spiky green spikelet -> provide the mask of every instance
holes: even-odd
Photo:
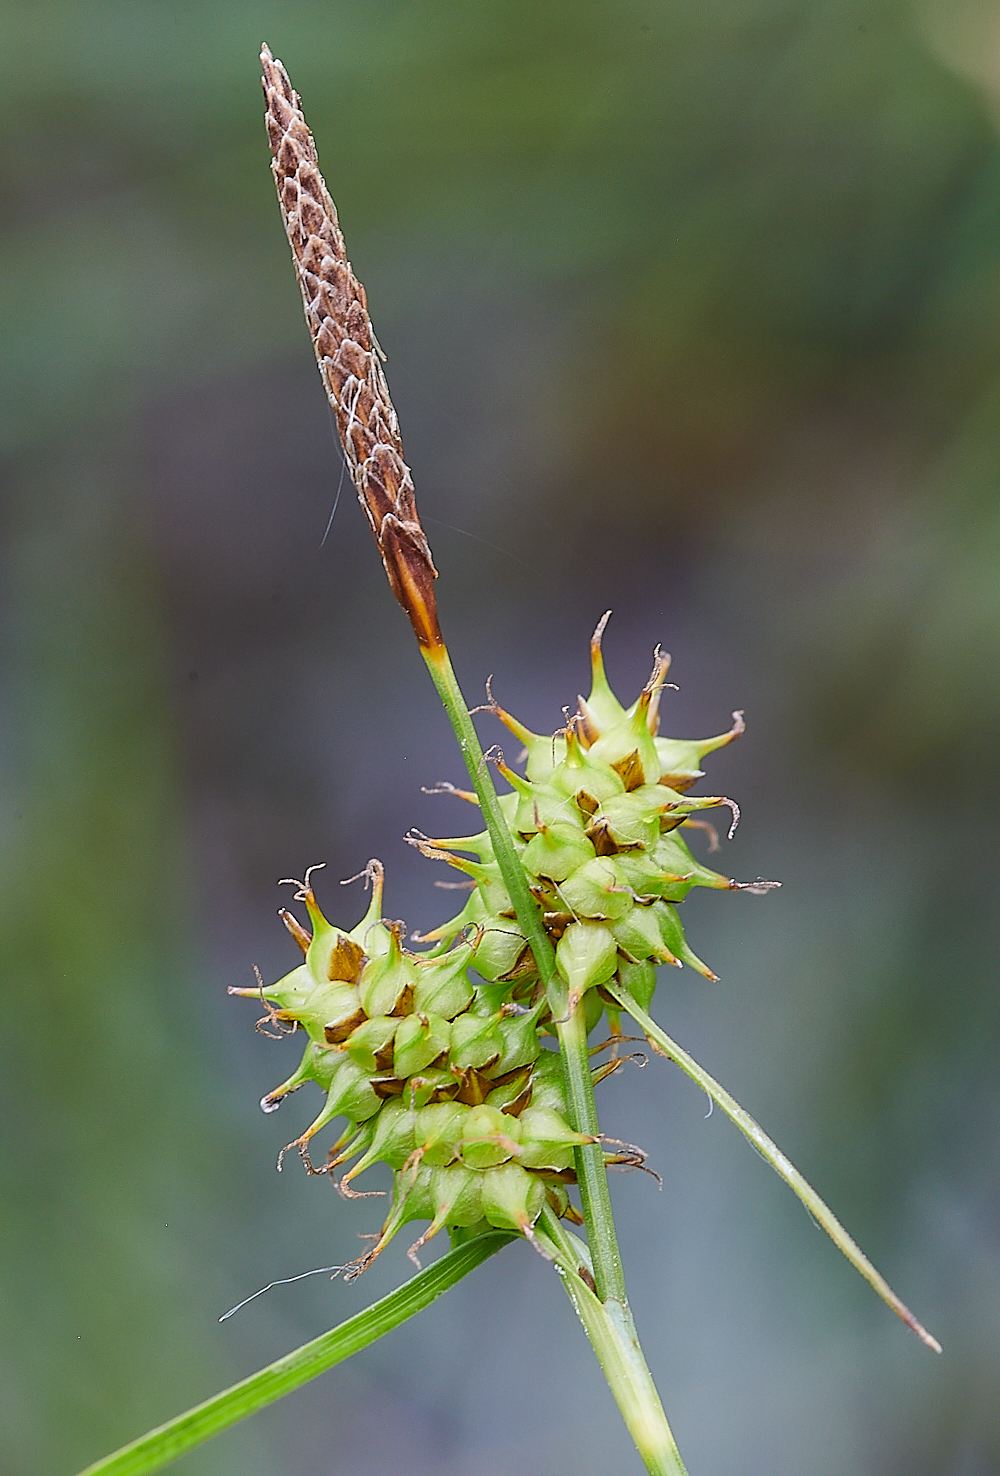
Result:
[[[469,877],[470,898],[459,914],[419,941],[434,946],[417,954],[405,948],[403,925],[382,919],[382,867],[370,862],[371,905],[350,931],[333,926],[320,911],[307,876],[296,894],[309,913],[311,934],[283,909],[282,916],[305,954],[304,962],[273,986],[231,991],[269,1001],[268,1020],[278,1027],[304,1030],[309,1040],[297,1071],[260,1102],[268,1113],[305,1082],[317,1083],[327,1096],[320,1113],[295,1142],[311,1172],[331,1172],[356,1157],[338,1185],[353,1198],[352,1180],[377,1161],[394,1170],[393,1203],[377,1243],[354,1267],[357,1275],[411,1219],[431,1221],[411,1252],[444,1227],[456,1233],[484,1223],[528,1235],[544,1204],[577,1221],[564,1186],[575,1181],[573,1148],[595,1140],[569,1127],[560,1058],[540,1037],[553,1034],[551,1006],[496,865],[489,835],[484,833],[448,839],[408,838],[429,858],[445,861]],[[645,1008],[653,995],[656,964],[689,965],[710,979],[716,977],[686,944],[677,906],[695,885],[763,893],[776,883],[734,881],[697,863],[678,831],[696,812],[724,804],[739,813],[729,798],[690,795],[702,758],[744,731],[740,713],[728,733],[698,742],[658,737],[659,700],[669,659],[658,652],[650,679],[632,706],[623,709],[607,683],[601,653],[602,620],[592,642],[592,690],[564,729],[546,738],[530,732],[491,700],[489,709],[525,744],[527,763],[524,777],[497,761],[512,790],[501,803],[552,942],[569,1012],[586,996],[587,1029],[594,1030],[607,1008],[613,1037],[619,1035],[617,1009],[602,988],[616,975]],[[307,1150],[310,1139],[336,1117],[348,1122],[321,1171],[313,1169]],[[641,1154],[604,1154],[608,1163],[641,1164]],[[592,1073],[597,1081],[619,1062],[614,1059]]]

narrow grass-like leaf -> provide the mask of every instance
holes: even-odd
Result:
[[[211,1438],[353,1355],[422,1310],[516,1236],[504,1230],[479,1235],[454,1249],[382,1299],[331,1330],[248,1377],[86,1468],[80,1476],[148,1476]]]
[[[928,1347],[940,1354],[941,1346],[898,1297],[825,1203],[765,1132],[734,1098],[657,1025],[626,990],[613,981],[604,986],[640,1027],[655,1050],[673,1061],[722,1109],[800,1199],[846,1257],[886,1303]]]

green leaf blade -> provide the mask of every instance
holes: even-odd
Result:
[[[424,1309],[480,1264],[517,1237],[509,1232],[496,1231],[478,1236],[457,1247],[385,1297],[324,1334],[91,1465],[79,1476],[147,1476],[358,1352]]]
[[[626,990],[613,981],[604,986],[640,1027],[655,1050],[669,1058],[717,1104],[793,1191],[849,1261],[886,1303],[927,1346],[937,1353],[942,1351],[940,1344],[923,1326],[891,1288],[822,1199],[754,1119],[736,1102],[734,1098],[657,1025]]]

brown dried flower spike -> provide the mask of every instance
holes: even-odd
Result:
[[[261,52],[268,135],[279,202],[303,298],[305,315],[323,382],[335,415],[347,463],[380,551],[390,585],[411,622],[422,648],[442,647],[433,583],[437,573],[417,512],[411,472],[404,459],[396,414],[392,405],[368,311],[365,290],[352,271],[334,205],[318,167],[315,144],[286,71],[265,44]]]

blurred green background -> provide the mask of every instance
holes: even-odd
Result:
[[[639,1174],[613,1184],[638,1325],[691,1473],[977,1476],[1000,1471],[1000,1294],[996,815],[1000,705],[1000,4],[818,0],[274,3],[11,3],[4,17],[2,270],[4,469],[0,820],[2,1035],[0,1466],[10,1476],[61,1476],[324,1329],[409,1273],[401,1248],[348,1289],[323,1277],[275,1290],[220,1327],[219,1314],[268,1280],[348,1258],[381,1213],[273,1161],[311,1104],[264,1119],[255,1106],[297,1053],[253,1035],[254,1008],[224,990],[293,965],[274,881],[325,860],[320,899],[349,926],[365,902],[335,884],[378,854],[388,865],[387,911],[418,929],[451,908],[402,832],[448,833],[456,812],[419,785],[461,776],[453,744],[348,485],[325,543],[341,465],[313,364],[269,174],[256,55],[264,38],[291,70],[371,306],[437,564],[442,615],[470,699],[491,671],[499,698],[534,727],[553,726],[586,678],[586,639],[602,610],[616,609],[605,646],[613,683],[631,696],[659,639],[675,656],[664,726],[686,737],[722,730],[745,707],[748,736],[711,761],[712,785],[741,799],[745,818],[723,868],[785,881],[767,901],[712,895],[689,901],[689,937],[723,982],[670,974],[656,1013],[770,1130],[946,1347],[936,1360],[875,1299],[731,1127],[661,1060],[601,1088],[606,1131],[644,1145],[666,1188]],[[557,1281],[527,1247],[514,1247],[382,1345],[177,1465],[188,1476],[631,1471],[628,1440]]]

